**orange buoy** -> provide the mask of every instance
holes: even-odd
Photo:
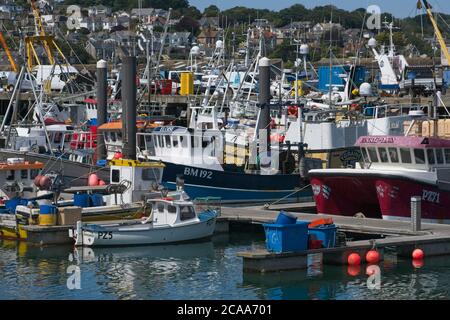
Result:
[[[418,269],[423,267],[424,266],[424,262],[423,259],[413,259],[412,264],[414,268]]]
[[[91,174],[90,176],[89,174],[88,185],[91,186],[98,186],[99,184],[99,179],[97,175],[95,174]]]
[[[361,261],[360,255],[356,253],[351,253],[348,257],[348,259],[347,260],[349,265],[354,265],[352,266],[359,265],[360,265]]]
[[[424,258],[424,254],[423,250],[419,249],[415,249],[412,254],[412,258],[416,260],[416,259],[419,260]]]
[[[378,263],[380,259],[380,254],[375,250],[369,250],[366,255],[366,259],[367,263],[374,264]]]
[[[349,275],[354,277],[359,275],[361,271],[361,267],[358,265],[349,265],[347,269],[347,271]]]
[[[101,180],[99,180],[98,184],[99,186],[103,186],[106,185],[105,181]]]

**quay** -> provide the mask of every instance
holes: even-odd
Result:
[[[389,221],[378,219],[373,219],[289,212],[300,220],[309,222],[321,218],[332,218],[339,231],[349,234],[364,236],[368,240],[347,241],[345,246],[330,248],[310,250],[303,252],[277,254],[262,250],[239,252],[238,256],[243,258],[243,266],[244,272],[257,272],[261,273],[303,269],[307,268],[308,255],[321,255],[323,264],[346,265],[348,256],[352,253],[357,253],[363,258],[370,249],[376,249],[380,255],[380,259],[383,259],[385,248],[394,249],[399,257],[410,257],[413,250],[417,248],[422,249],[427,257],[450,254],[450,225],[423,223],[420,231],[412,231],[411,222],[401,221]],[[261,225],[265,223],[274,223],[278,214],[278,210],[269,210],[265,208],[250,207],[252,208],[223,208],[219,223],[221,230],[227,230],[232,225]],[[291,208],[295,208],[295,205],[287,205]],[[280,204],[279,208],[284,207]]]

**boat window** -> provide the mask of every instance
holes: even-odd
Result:
[[[172,205],[168,205],[168,212],[172,214],[175,214],[177,211],[177,207]]]
[[[117,139],[120,141],[122,141],[122,132],[120,131],[118,132],[117,133]]]
[[[450,149],[444,149],[445,159],[446,163],[449,164],[450,164]]]
[[[399,163],[399,159],[398,152],[396,148],[389,148],[389,153],[390,159],[392,163]]]
[[[116,133],[115,132],[111,132],[110,134],[111,140],[112,142],[116,142]]]
[[[165,138],[165,146],[166,148],[170,148],[171,146],[171,142],[170,135],[166,135]]]
[[[180,218],[182,221],[191,219],[195,218],[195,212],[193,207],[191,206],[182,206],[180,209]]]
[[[416,164],[425,164],[425,153],[423,149],[414,149],[415,160]]]
[[[437,164],[444,164],[444,160],[443,149],[435,149],[436,155],[436,160]]]
[[[160,213],[164,213],[164,209],[165,207],[164,203],[158,203],[157,208]]]
[[[432,165],[436,163],[435,158],[434,149],[427,149],[428,162]]]
[[[181,142],[182,148],[187,148],[188,146],[188,141],[186,137],[184,136],[180,136],[180,140]]]
[[[150,168],[148,169],[143,169],[142,172],[142,180],[147,181],[155,180],[156,182],[158,176],[154,169]]]
[[[15,179],[15,171],[13,170],[9,170],[7,176],[6,180],[7,179],[9,181],[14,181]]]
[[[21,179],[28,179],[28,170],[21,170]]]
[[[401,161],[402,163],[411,164],[412,162],[411,154],[410,149],[402,148],[400,149]]]
[[[175,136],[173,138],[173,147],[176,148],[178,147],[179,141],[178,142],[179,137]]]
[[[385,163],[389,162],[387,149],[385,148],[378,148],[381,162]]]
[[[116,169],[112,169],[114,170],[111,170],[111,182],[115,183],[119,183],[120,181],[120,170]]]
[[[371,162],[370,161],[367,150],[366,148],[361,148],[364,162],[369,163],[367,162]]]
[[[367,148],[370,159],[370,161],[375,163],[378,162],[379,162],[377,153],[375,148]]]

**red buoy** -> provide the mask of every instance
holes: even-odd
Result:
[[[40,175],[37,175],[34,179],[34,185],[39,188],[40,186],[40,179],[44,176]]]
[[[415,249],[412,254],[412,258],[416,260],[416,259],[419,260],[424,258],[424,254],[423,250],[419,249]]]
[[[361,261],[360,255],[356,253],[351,253],[348,257],[347,262],[348,260],[348,264],[353,266],[358,265],[360,265]]]
[[[103,186],[106,185],[105,181],[101,180],[99,180],[98,184],[99,186]]]
[[[50,178],[47,176],[41,176],[40,180],[39,181],[39,188],[43,190],[48,190],[50,188],[52,183]]]
[[[123,154],[120,152],[116,152],[114,155],[113,159],[118,160],[118,159],[122,159],[123,158]]]
[[[369,250],[366,255],[366,259],[367,263],[371,264],[375,264],[379,262],[380,258],[380,254],[375,250]]]
[[[423,259],[413,259],[412,264],[414,268],[418,269],[423,267],[424,266],[424,262]]]
[[[361,267],[358,265],[349,265],[347,269],[347,271],[349,275],[354,277],[359,275],[361,271]]]

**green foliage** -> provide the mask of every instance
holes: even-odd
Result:
[[[209,5],[211,6],[206,7],[203,13],[204,16],[209,17],[215,17],[219,15],[220,11],[220,10],[217,6],[213,5]]]

